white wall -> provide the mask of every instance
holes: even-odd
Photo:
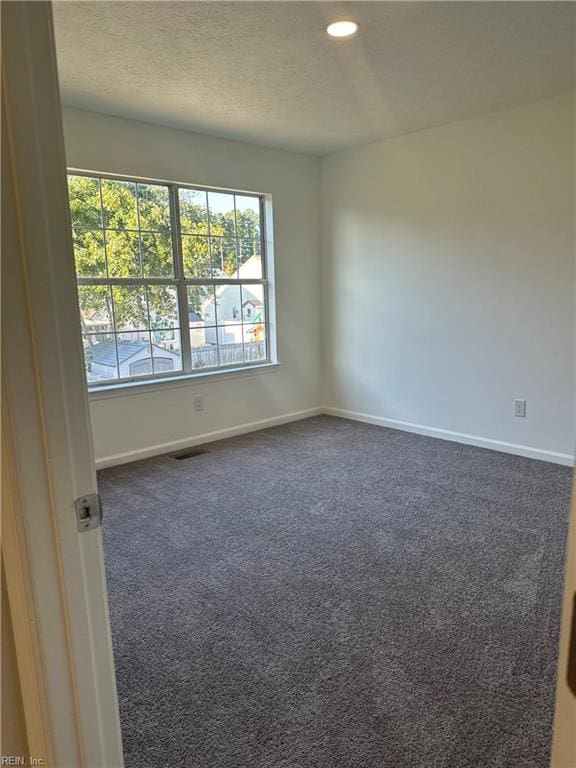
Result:
[[[179,441],[185,442],[210,432],[319,407],[321,400],[320,328],[319,162],[316,158],[258,147],[78,110],[64,109],[64,128],[68,167],[260,192],[272,195],[274,212],[276,307],[280,367],[264,372],[214,377],[190,384],[91,401],[91,412],[96,456],[99,460],[154,448]],[[205,411],[193,412],[193,397],[196,393],[204,395]]]
[[[574,454],[574,363],[575,334],[574,215],[574,100],[570,95],[538,102],[328,156],[322,162],[325,404],[338,409],[565,454]],[[527,398],[527,418],[513,418],[512,398]]]
[[[334,154],[322,160],[77,110],[63,110],[68,165],[83,169],[242,189],[272,194],[274,202],[279,368],[243,376],[223,377],[91,402],[96,457],[100,460],[187,442],[211,432],[327,406],[340,412],[366,415],[379,423],[409,425],[438,434],[449,432],[508,444],[511,450],[524,446],[561,460],[574,454],[575,426],[574,99],[566,95]],[[512,398],[527,398],[527,418],[513,418]],[[320,315],[320,199],[322,203],[322,319]],[[206,407],[202,414],[192,411],[193,395],[204,394]]]

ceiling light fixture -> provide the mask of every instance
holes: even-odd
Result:
[[[357,31],[360,25],[356,22],[351,20],[342,20],[344,21],[339,21],[329,24],[326,29],[327,34],[332,37],[339,38],[353,36]]]

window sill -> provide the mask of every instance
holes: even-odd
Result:
[[[272,373],[276,372],[280,364],[276,362],[267,362],[259,365],[253,365],[231,369],[224,369],[199,373],[188,374],[155,380],[135,381],[90,388],[88,392],[90,401],[149,393],[155,391],[172,389],[204,383],[211,380],[243,378],[247,376],[251,376]]]

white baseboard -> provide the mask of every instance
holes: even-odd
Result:
[[[219,440],[238,435],[247,433],[322,414],[324,409],[318,407],[305,410],[284,414],[280,416],[242,424],[234,427],[217,430],[191,437],[159,444],[140,449],[116,454],[96,459],[95,463],[97,469],[101,469],[168,453],[190,447]]]
[[[567,466],[574,466],[574,455],[566,454],[522,445],[505,442],[493,439],[426,426],[362,413],[325,406],[321,409],[324,414],[371,424],[427,436],[475,446],[535,459],[561,464]]]
[[[103,457],[96,460],[96,468],[101,469],[172,452],[178,450],[235,436],[319,415],[324,414],[432,437],[508,453],[534,459],[556,463],[567,466],[574,467],[574,455],[566,454],[452,431],[347,410],[324,406],[293,412],[279,416],[255,421],[178,440],[158,444],[144,448]]]

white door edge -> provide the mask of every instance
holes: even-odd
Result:
[[[13,2],[3,4],[3,89],[16,195],[18,247],[3,253],[7,279],[3,286],[3,341],[16,437],[15,449],[23,480],[23,515],[30,553],[30,568],[48,696],[56,766],[121,768],[123,760],[100,528],[79,534],[76,526],[74,499],[97,490],[84,374],[65,174],[66,169],[50,2]]]

